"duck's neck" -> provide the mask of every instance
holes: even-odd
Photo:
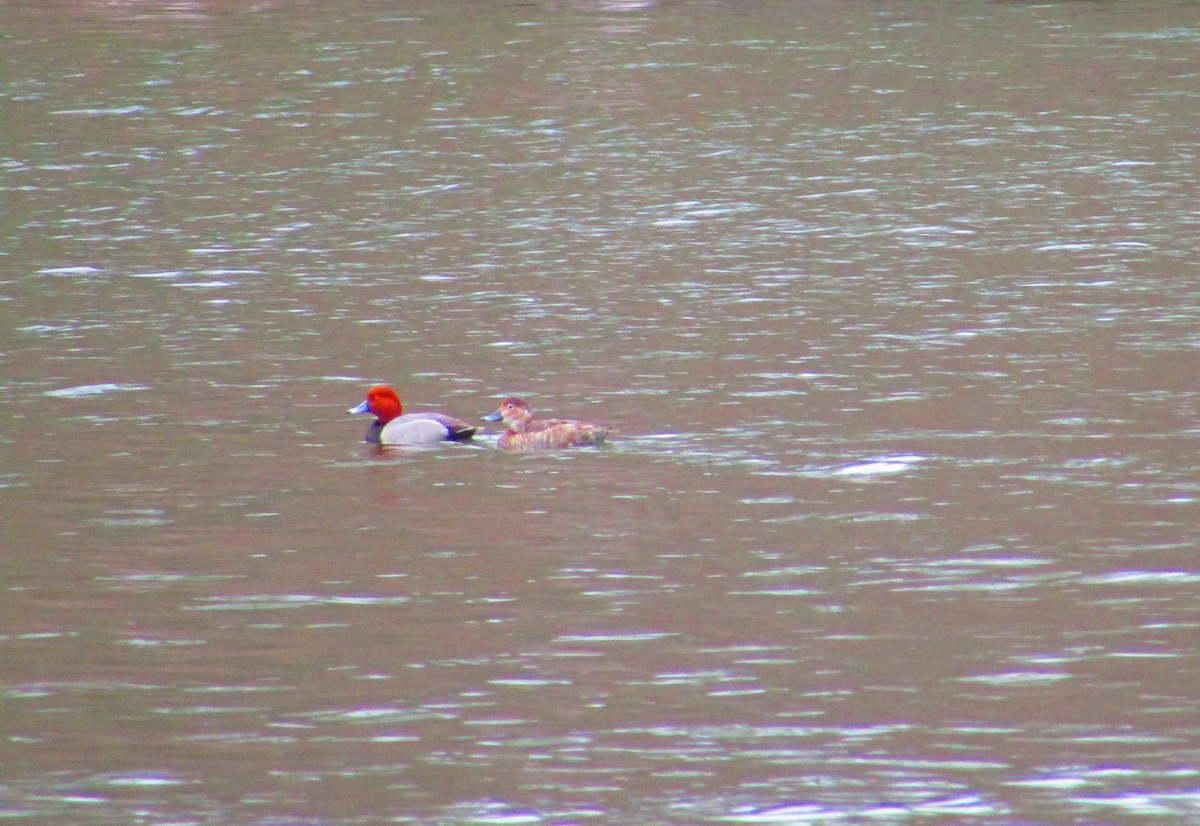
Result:
[[[402,414],[402,407],[398,400],[394,397],[381,397],[376,399],[369,410],[377,416],[377,423],[382,427]]]
[[[516,433],[523,433],[532,420],[532,416],[527,413],[523,415],[507,417],[504,420],[505,425],[512,431]]]
[[[384,427],[384,422],[377,418],[369,427],[365,435],[365,441],[371,443],[381,443],[381,433]]]

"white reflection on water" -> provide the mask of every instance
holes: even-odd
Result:
[[[110,383],[91,384],[46,391],[45,395],[61,398],[83,398],[102,395],[117,392],[144,391],[152,389],[146,385],[117,383],[109,382]]]

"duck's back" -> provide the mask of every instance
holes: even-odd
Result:
[[[503,434],[499,441],[499,447],[507,449],[529,449],[562,448],[580,445],[598,445],[604,442],[607,431],[604,427],[590,423],[568,420],[533,420],[526,423],[519,433],[510,429]]]
[[[439,413],[412,413],[402,415],[390,421],[381,429],[379,441],[386,445],[432,444],[444,441],[460,441],[470,439],[477,430],[474,426],[454,417]]]

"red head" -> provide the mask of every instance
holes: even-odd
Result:
[[[496,411],[483,418],[490,421],[497,421],[501,420],[511,429],[520,433],[526,423],[533,419],[533,412],[529,405],[521,398],[511,397],[504,400]]]
[[[390,386],[378,385],[370,388],[367,393],[365,400],[358,408],[362,408],[361,412],[369,412],[375,415],[380,424],[385,424],[401,415],[402,411],[402,405],[397,393]]]

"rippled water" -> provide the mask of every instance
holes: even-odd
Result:
[[[0,816],[18,823],[118,824],[1060,822],[1191,821],[1200,816],[1197,389],[1197,160],[1200,12],[1194,3],[805,2],[1,4],[0,390],[4,598],[0,605]],[[475,418],[517,393],[548,414],[595,418],[620,431],[610,448],[528,456],[495,450],[495,428],[471,445],[379,452],[360,442],[365,422],[342,414],[375,381],[396,383],[407,403]]]

